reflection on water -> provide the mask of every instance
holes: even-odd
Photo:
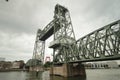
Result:
[[[50,72],[47,71],[43,72],[38,72],[40,73],[32,72],[28,72],[26,76],[27,76],[26,79],[27,80],[50,80],[49,73]]]
[[[86,78],[84,77],[80,77],[78,76],[66,78],[67,77],[57,76],[51,76],[49,75],[49,71],[44,71],[46,72],[39,72],[38,74],[35,72],[29,72],[28,76],[27,74],[27,79],[25,80],[86,80]]]
[[[36,72],[28,72],[28,74],[26,76],[26,80],[42,80],[42,72],[40,72],[39,71],[38,76]]]
[[[0,80],[120,80],[120,69],[87,69],[86,71],[87,75],[85,79],[85,77],[81,77],[75,76],[77,77],[71,77],[67,78],[59,76],[49,76],[49,71],[39,72],[38,74],[35,72],[22,72],[24,71],[18,72],[0,72]]]
[[[66,77],[56,76],[50,76],[50,80],[86,80],[86,78],[84,77],[80,77],[78,76],[65,78]]]

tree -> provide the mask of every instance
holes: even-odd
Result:
[[[45,69],[46,68],[47,68],[51,66],[52,64],[52,62],[48,61],[44,64]]]

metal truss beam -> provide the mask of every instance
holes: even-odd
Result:
[[[53,34],[54,30],[54,26],[58,27],[60,26],[57,26],[57,19],[55,19],[51,21],[42,31],[39,37],[39,38],[41,41],[45,41],[47,39]]]
[[[99,29],[81,38],[75,42],[78,44],[76,45],[78,48],[78,53],[75,54],[77,55],[70,58],[74,58],[77,59],[69,62],[73,62],[78,61],[82,62],[97,61],[109,60],[113,60],[120,59],[120,20],[116,21]]]

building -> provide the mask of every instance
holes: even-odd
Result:
[[[24,67],[24,61],[20,60],[22,61],[16,61],[12,62],[12,68],[15,69],[20,69]]]
[[[118,68],[119,67],[117,62],[113,61],[108,61],[110,62],[93,62],[84,64],[85,66],[85,68],[95,69],[99,69],[110,68]]]
[[[25,64],[24,65],[24,61],[20,60],[22,61],[16,61],[12,62],[8,61],[0,61],[0,71],[7,71],[12,70],[23,69]]]
[[[6,70],[11,69],[12,65],[12,62],[6,61],[8,62],[2,61],[0,61],[0,70]]]
[[[118,68],[119,66],[117,62],[113,61],[109,62],[107,62],[109,68]]]
[[[108,64],[104,63],[99,63],[95,62],[93,63],[89,63],[85,64],[85,67],[88,68],[95,69],[99,69],[108,68]]]

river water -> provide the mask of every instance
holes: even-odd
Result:
[[[18,72],[0,72],[0,80],[120,80],[120,69],[86,69],[86,74],[87,74],[86,78],[82,77],[72,77],[66,78],[58,76],[49,76],[49,71],[39,72],[38,76],[35,75],[38,75],[34,72],[22,72],[24,71]]]

